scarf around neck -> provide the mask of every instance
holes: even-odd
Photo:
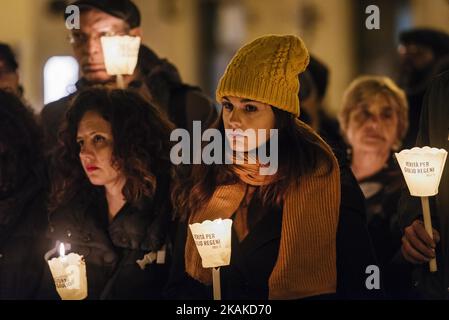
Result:
[[[336,260],[336,235],[339,215],[340,195],[340,176],[338,164],[329,146],[306,125],[298,121],[297,125],[302,126],[308,134],[316,136],[322,147],[331,156],[333,164],[330,173],[326,165],[320,164],[312,174],[301,177],[299,186],[295,184],[288,187],[284,200],[283,207],[281,236],[277,260],[269,279],[269,299],[298,299],[323,294],[335,293],[337,283]],[[206,220],[225,219],[230,219],[240,206],[245,196],[248,184],[259,186],[276,181],[257,174],[257,165],[233,165],[233,169],[241,181],[235,184],[218,186],[209,201],[199,210],[190,216],[189,223],[200,223]],[[202,267],[201,259],[190,231],[188,232],[185,250],[185,262],[186,272],[193,278],[204,284],[208,285],[212,284],[212,271]]]

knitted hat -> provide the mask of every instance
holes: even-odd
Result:
[[[242,98],[246,98],[271,105],[277,108],[299,116],[299,101],[298,97],[299,87],[298,75],[305,70],[309,62],[309,53],[302,40],[296,36],[290,35],[283,36],[269,35],[257,39],[241,48],[232,59],[219,83],[216,93],[216,98],[219,102],[224,96],[233,96]]]

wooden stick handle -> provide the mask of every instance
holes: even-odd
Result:
[[[123,75],[117,75],[116,78],[116,83],[118,88],[121,89],[125,89],[125,87]]]
[[[427,197],[421,197],[421,201],[423,210],[424,223],[425,229],[432,240],[433,238],[432,223],[431,218],[429,202],[429,198]],[[437,271],[437,267],[436,258],[434,258],[429,261],[429,266],[430,272],[435,272]]]
[[[221,300],[221,289],[220,272],[220,268],[212,268],[213,284],[213,292],[214,300]]]

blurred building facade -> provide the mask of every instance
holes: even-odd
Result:
[[[342,93],[351,80],[360,73],[383,73],[394,77],[395,67],[394,57],[398,31],[414,26],[432,27],[449,32],[449,0],[402,0],[396,1],[376,0],[372,1],[358,0],[135,0],[143,15],[144,41],[161,56],[176,64],[186,82],[203,87],[207,93],[212,94],[219,77],[232,54],[244,43],[264,34],[278,34],[291,33],[301,36],[305,41],[310,51],[327,64],[331,70],[329,89],[326,104],[332,112],[336,112],[340,104]],[[22,82],[25,88],[25,96],[38,112],[42,107],[44,100],[44,85],[43,72],[46,61],[55,56],[70,56],[71,50],[59,6],[64,1],[46,0],[2,0],[0,6],[0,42],[6,42],[12,45],[18,56]],[[366,30],[364,22],[367,16],[365,9],[368,4],[376,4],[380,9],[380,30]]]

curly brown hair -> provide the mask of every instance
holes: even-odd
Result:
[[[77,133],[79,124],[84,114],[89,111],[94,111],[111,124],[113,139],[114,143],[112,157],[113,163],[117,165],[126,178],[126,182],[122,192],[127,202],[137,204],[142,197],[149,197],[154,194],[156,187],[156,176],[170,175],[171,165],[169,156],[171,147],[170,134],[173,126],[158,110],[147,102],[139,94],[126,90],[98,88],[92,88],[81,92],[73,99],[70,107],[66,114],[64,123],[58,137],[58,146],[55,150],[55,177],[53,181],[50,198],[50,211],[54,210],[72,199],[78,192],[94,188],[90,183],[82,167],[79,155],[80,149],[77,143]]]

